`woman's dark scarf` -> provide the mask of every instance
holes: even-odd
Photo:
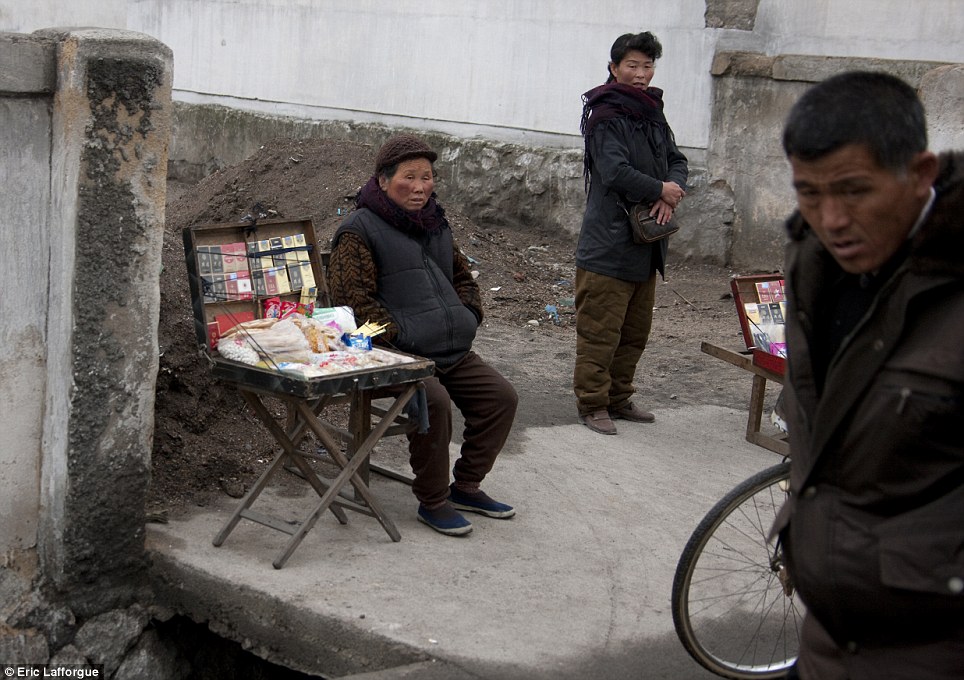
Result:
[[[627,117],[635,120],[647,122],[665,128],[667,134],[671,134],[663,110],[662,89],[651,87],[645,90],[614,82],[609,82],[586,92],[582,97],[584,105],[580,125],[580,130],[584,138],[585,149],[584,156],[584,180],[588,191],[592,164],[589,151],[590,139],[595,128],[599,123],[617,118]]]
[[[420,210],[412,212],[405,210],[389,198],[379,185],[377,176],[372,176],[359,192],[356,198],[356,207],[369,209],[390,225],[403,232],[416,235],[423,232],[436,233],[449,227],[444,211],[436,199],[434,191],[425,206]]]

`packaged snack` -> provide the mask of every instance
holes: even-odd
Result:
[[[278,319],[281,315],[281,301],[279,297],[271,297],[264,300],[263,304],[264,318],[269,318]]]
[[[280,319],[287,319],[298,311],[298,305],[295,301],[283,300],[280,303]]]
[[[372,343],[371,338],[372,337],[358,334],[350,334],[346,333],[341,337],[344,344],[351,349],[362,350],[372,350]]]

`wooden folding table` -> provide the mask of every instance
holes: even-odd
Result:
[[[726,349],[704,341],[701,345],[701,351],[709,355],[723,360],[752,374],[752,383],[747,415],[746,440],[783,456],[789,456],[789,447],[785,436],[772,436],[762,432],[762,418],[767,380],[783,385],[784,378],[783,372],[754,362],[752,356]]]
[[[393,425],[410,399],[417,398],[421,380],[433,374],[434,363],[412,357],[411,361],[381,369],[354,371],[324,379],[296,380],[273,372],[217,360],[213,370],[224,382],[235,387],[281,447],[281,451],[249,490],[214,540],[214,545],[220,546],[243,518],[290,535],[289,540],[273,562],[274,568],[281,568],[322,515],[329,510],[341,524],[347,524],[346,509],[376,518],[393,541],[400,541],[400,534],[391,518],[384,512],[369,486],[365,468],[374,447]],[[273,476],[287,465],[293,465],[320,498],[310,512],[301,521],[289,521],[257,510],[252,507]],[[378,387],[395,386],[401,390],[372,429],[364,419],[354,416],[355,409],[371,409],[371,395]],[[353,442],[346,452],[341,451],[336,425],[326,418],[326,409],[345,400],[346,396],[350,400],[349,429]],[[337,475],[332,479],[322,478],[309,462],[320,457],[300,446],[309,431],[315,435],[327,452],[326,458],[338,467]],[[262,400],[266,397],[280,400],[287,409],[287,421],[283,428]],[[354,488],[354,497],[347,496],[343,491],[349,485]]]

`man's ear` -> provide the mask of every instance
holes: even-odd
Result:
[[[922,197],[928,195],[939,173],[939,161],[937,155],[930,151],[925,151],[919,153],[912,161],[910,168],[917,192]]]

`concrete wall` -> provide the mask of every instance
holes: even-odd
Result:
[[[559,0],[418,1],[327,0],[109,0],[87,10],[68,0],[45,0],[26,6],[16,0],[0,0],[0,20],[20,30],[32,30],[59,12],[77,21],[123,22],[125,27],[155,36],[172,47],[175,56],[174,97],[178,103],[171,149],[172,175],[189,180],[247,157],[272,136],[332,136],[377,143],[393,128],[420,130],[447,150],[438,172],[472,189],[442,198],[474,219],[497,226],[541,226],[573,232],[579,229],[583,204],[579,131],[580,93],[604,80],[609,47],[614,37],[628,30],[652,29],[665,45],[654,83],[666,90],[666,112],[692,166],[690,195],[679,215],[682,231],[674,240],[674,256],[756,270],[777,268],[782,257],[780,224],[792,205],[786,166],[776,144],[784,111],[805,86],[851,62],[900,71],[905,63],[930,67],[964,62],[964,17],[959,0],[635,0],[606,0],[593,6]],[[715,72],[718,54],[751,53],[765,60],[782,56],[801,64],[793,73],[754,75]],[[962,145],[952,110],[941,110],[948,123],[934,139],[937,149]],[[928,109],[940,105],[939,85],[932,85]]]
[[[80,617],[132,602],[145,581],[144,509],[153,425],[154,381],[156,375],[160,263],[171,113],[171,52],[151,37],[131,32],[86,29],[0,35],[0,232],[5,244],[0,261],[0,429],[0,498],[4,520],[0,527],[0,577],[7,569],[42,581]]]
[[[51,25],[95,25],[130,29],[152,35],[171,47],[176,59],[174,98],[187,103],[216,104],[294,118],[381,123],[532,145],[577,146],[581,93],[604,80],[609,47],[616,36],[626,31],[653,30],[665,45],[654,83],[666,90],[667,114],[683,147],[705,150],[710,144],[713,80],[709,69],[717,50],[964,63],[964,19],[959,0],[606,0],[591,5],[563,0],[429,0],[386,2],[375,0],[110,0],[84,4],[69,0],[0,0],[0,30],[27,32]]]
[[[931,149],[964,148],[964,65],[944,65],[932,62],[894,61],[874,59],[813,57],[796,55],[768,56],[755,53],[719,53],[711,71],[716,79],[713,134],[707,164],[712,170],[713,181],[731,190],[736,211],[732,232],[727,240],[731,248],[726,261],[737,271],[763,270],[774,271],[783,267],[784,220],[795,203],[790,173],[780,142],[783,123],[792,105],[811,84],[839,72],[856,69],[887,71],[902,78],[919,90],[928,112]]]

